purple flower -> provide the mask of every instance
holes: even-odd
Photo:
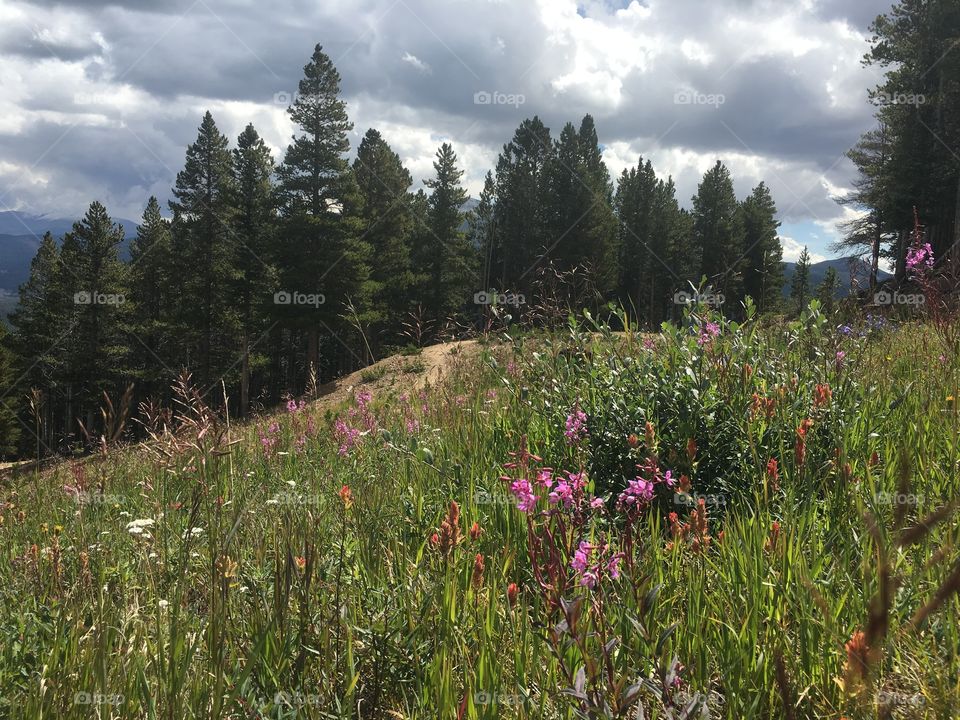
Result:
[[[618,496],[618,505],[624,508],[633,509],[644,505],[652,500],[654,493],[654,484],[646,479],[640,477],[628,481],[628,487]]]
[[[585,540],[579,543],[578,549],[574,552],[574,557],[571,561],[571,567],[576,571],[583,574],[588,569],[591,556],[594,548]]]
[[[587,415],[577,407],[566,417],[564,434],[569,445],[578,445],[587,434],[587,429],[586,425]]]
[[[596,497],[591,500],[590,505],[591,508],[596,510],[604,508],[604,501],[601,497]]]
[[[537,483],[541,486],[547,489],[551,488],[554,483],[554,479],[552,471],[548,468],[544,468],[539,471],[537,477]]]
[[[708,343],[720,334],[720,329],[719,324],[707,321],[701,330],[697,340],[698,345],[702,346]]]
[[[916,275],[921,275],[933,268],[934,262],[934,258],[932,248],[929,243],[920,244],[916,243],[908,249],[906,257],[906,268],[912,271]]]
[[[525,513],[532,511],[536,507],[537,497],[533,492],[533,488],[529,480],[525,479],[520,479],[512,482],[510,489],[512,493],[518,502],[518,509]]]

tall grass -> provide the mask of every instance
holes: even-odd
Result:
[[[930,515],[958,497],[958,361],[940,349],[937,333],[921,325],[836,329],[814,308],[793,324],[762,327],[751,319],[740,326],[691,313],[684,327],[653,336],[614,333],[584,317],[563,333],[516,335],[457,358],[444,385],[405,395],[364,396],[331,411],[301,405],[247,426],[226,426],[183,383],[174,424],[143,447],[115,450],[5,489],[0,512],[0,715],[28,718],[382,718],[765,717],[829,718],[954,717],[960,712],[960,606],[955,589],[960,533],[952,508]],[[592,590],[580,584],[564,542],[550,577],[530,541],[558,518],[545,494],[531,513],[520,512],[503,476],[522,443],[554,471],[587,472],[586,496],[604,500],[576,529],[627,553],[620,578],[604,577]],[[628,526],[618,495],[651,456],[689,486],[658,485],[651,501]],[[575,407],[586,413],[586,436],[575,444],[563,432]],[[706,531],[683,530],[697,509]],[[801,463],[798,430],[808,418]],[[871,642],[858,655],[857,632]],[[451,501],[457,504],[456,532],[451,528]]]

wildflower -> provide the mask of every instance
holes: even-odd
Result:
[[[687,440],[686,451],[688,460],[692,463],[696,456],[698,448],[697,442],[693,437]]]
[[[656,346],[654,341],[650,336],[643,338],[642,345],[646,350],[650,351],[654,350]]]
[[[653,483],[641,477],[628,481],[628,487],[618,496],[618,505],[622,508],[631,509],[641,507],[652,500],[654,492],[654,487]]]
[[[594,497],[590,503],[590,507],[595,510],[601,510],[604,506],[604,500],[599,497]]]
[[[544,468],[539,471],[537,475],[537,483],[548,490],[554,483],[554,479],[552,470],[548,468]]]
[[[225,555],[218,562],[218,566],[222,574],[225,579],[232,579],[237,577],[238,571],[238,563],[232,560],[229,555]]]
[[[168,600],[162,599],[158,601],[158,607],[162,610],[168,608],[170,604]]]
[[[429,540],[430,544],[435,548],[439,548],[439,543],[440,541],[438,533],[433,533]]]
[[[829,404],[832,398],[832,392],[828,384],[816,384],[814,392],[814,407],[816,408],[825,406]]]
[[[485,568],[483,554],[477,553],[475,557],[472,575],[472,585],[475,590],[479,590],[483,583],[483,577]]]
[[[934,267],[934,257],[932,247],[928,242],[920,244],[919,239],[907,250],[906,261],[906,268],[910,271],[912,275],[922,275]]]
[[[334,426],[334,437],[340,444],[338,451],[339,456],[346,456],[353,447],[358,443],[360,435],[360,431],[352,427],[343,419],[338,417],[335,421]]]
[[[635,433],[631,433],[627,439],[627,443],[630,448],[634,449],[638,447],[640,442],[638,437]]]
[[[868,644],[865,633],[857,629],[845,645],[847,659],[844,667],[845,677],[849,686],[853,687],[858,685],[865,680],[868,673],[871,657],[871,649]]]
[[[837,371],[841,370],[843,368],[846,355],[845,351],[838,350],[835,357],[835,367]]]
[[[342,501],[344,505],[345,509],[350,509],[353,504],[353,497],[351,488],[348,485],[344,484],[341,488],[338,494]]]
[[[520,479],[512,482],[510,488],[511,492],[517,500],[517,506],[522,512],[527,513],[534,509],[537,501],[537,497],[533,492],[530,482],[526,479]]]
[[[779,478],[778,461],[774,458],[769,458],[766,468],[766,475],[768,484],[775,493],[779,488]]]
[[[472,541],[477,541],[480,537],[482,535],[483,531],[481,527],[477,521],[474,521],[470,529],[469,534]]]
[[[875,466],[881,461],[878,454],[875,450],[871,455],[869,461],[869,466]]]
[[[154,525],[155,520],[148,518],[134,520],[127,524],[126,528],[127,532],[133,535],[149,537],[149,533],[145,531]]]
[[[707,321],[701,329],[697,341],[698,345],[703,346],[709,343],[720,334],[720,329],[719,324]]]
[[[303,571],[306,566],[306,559],[302,556],[298,556],[294,558],[296,567],[299,571]]]
[[[510,608],[515,607],[517,600],[519,591],[518,587],[516,583],[512,582],[508,585],[506,593],[508,601]]]
[[[574,557],[571,561],[571,568],[580,573],[584,573],[588,567],[593,548],[588,542],[584,540],[579,543],[578,549],[574,552]]]
[[[575,446],[579,444],[587,434],[587,428],[586,426],[587,416],[579,407],[575,407],[571,413],[566,418],[564,435],[566,439],[567,444]]]
[[[579,505],[583,495],[583,489],[586,483],[586,477],[584,473],[573,473],[567,472],[567,478],[563,479],[559,479],[556,485],[550,493],[548,499],[551,504],[562,504],[564,508],[569,508],[575,505]]]
[[[689,493],[691,489],[691,484],[688,476],[684,474],[680,476],[678,491],[682,493]]]
[[[297,412],[298,407],[296,402],[292,397],[287,404],[287,410],[289,413],[293,413]]]
[[[431,538],[431,542],[439,549],[442,554],[447,555],[461,542],[462,538],[460,526],[460,510],[458,505],[455,501],[451,501],[448,510],[448,512],[441,524],[438,535],[436,534]],[[434,542],[434,537],[436,537],[436,542]]]
[[[813,420],[806,419],[801,422],[796,431],[795,450],[795,461],[798,466],[804,466],[806,458],[806,445],[807,433],[813,424]]]
[[[776,548],[779,538],[781,530],[780,522],[774,520],[771,525],[769,536],[765,544],[765,550],[770,551]]]
[[[645,440],[646,446],[651,452],[655,449],[656,439],[655,427],[652,422],[646,420],[645,427]]]

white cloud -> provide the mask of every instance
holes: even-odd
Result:
[[[781,235],[780,238],[783,249],[783,260],[786,262],[797,262],[803,249],[804,245],[790,237]],[[825,256],[815,252],[811,252],[808,246],[808,251],[811,263],[816,263],[821,262],[827,259]]]

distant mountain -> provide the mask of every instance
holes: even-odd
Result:
[[[0,212],[0,316],[4,316],[11,310],[20,285],[28,279],[30,264],[45,233],[50,232],[58,239],[71,230],[75,220],[32,215],[15,211]],[[115,217],[113,221],[123,226],[126,238],[131,238],[135,235],[137,222]],[[125,244],[121,252],[126,253]],[[14,301],[8,296],[14,296]]]
[[[810,288],[813,292],[823,280],[828,268],[833,267],[837,273],[838,281],[838,288],[835,294],[838,298],[847,296],[850,290],[851,280],[851,273],[859,282],[860,287],[864,288],[869,285],[869,276],[870,270],[869,263],[858,257],[845,257],[830,259],[810,265]],[[793,262],[784,262],[784,281],[783,296],[788,296],[790,291],[790,282],[797,264]],[[881,269],[878,273],[878,280],[884,280],[893,276]]]

